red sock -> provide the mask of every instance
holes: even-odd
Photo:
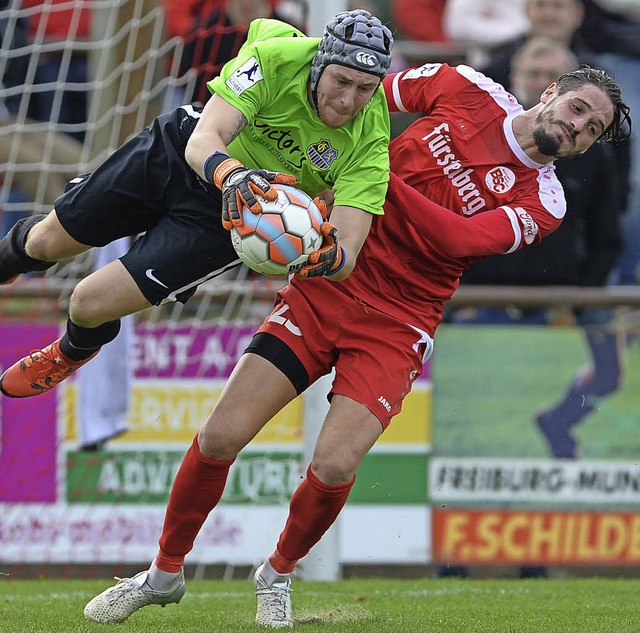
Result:
[[[208,459],[200,451],[196,435],[182,462],[172,486],[164,522],[162,534],[159,540],[160,551],[155,561],[157,568],[167,572],[179,572],[183,564],[186,554],[192,549],[194,541],[208,515],[218,503],[223,493],[230,467],[234,460],[225,462]]]
[[[334,522],[345,504],[355,479],[355,475],[350,482],[336,486],[327,485],[317,478],[309,466],[306,477],[296,490],[291,499],[288,519],[279,539],[276,550],[269,558],[272,567],[279,573],[289,573],[293,571],[298,560],[307,554]]]

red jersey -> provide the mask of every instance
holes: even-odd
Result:
[[[374,217],[371,231],[360,253],[355,269],[344,282],[333,282],[358,299],[433,336],[442,316],[443,306],[457,288],[460,276],[471,263],[492,254],[512,252],[539,241],[558,227],[566,210],[564,194],[552,164],[540,164],[530,159],[516,141],[512,128],[513,119],[524,110],[503,87],[467,66],[451,67],[445,64],[428,64],[388,76],[383,82],[391,112],[420,112],[425,114],[390,144],[391,174],[384,216]]]
[[[91,15],[89,3],[72,3],[65,0],[52,0],[48,3],[44,3],[40,0],[22,0],[21,5],[24,8],[40,7],[38,11],[30,14],[28,27],[31,37],[35,38],[40,28],[40,22],[44,20],[44,33],[46,41],[64,41],[69,39],[80,40],[89,40]],[[56,49],[56,53],[61,52]]]

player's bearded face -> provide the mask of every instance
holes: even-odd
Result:
[[[539,113],[535,120],[536,126],[533,133],[534,141],[538,150],[542,155],[557,158],[575,153],[576,133],[567,123],[555,118],[555,113],[553,109],[549,108],[544,110]],[[571,146],[569,151],[560,152],[563,144]]]
[[[380,82],[378,78],[369,74],[335,64],[329,64],[321,74],[317,89],[317,107],[319,116],[327,126],[334,129],[342,127],[354,119],[371,98]]]
[[[553,84],[541,95],[544,106],[538,113],[534,122],[533,139],[538,150],[542,155],[554,158],[570,157],[582,153],[595,143],[613,121],[614,113],[613,103],[608,95],[598,86],[586,84],[574,90],[568,90],[563,93],[557,92],[557,85]]]

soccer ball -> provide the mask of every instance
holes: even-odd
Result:
[[[242,209],[243,227],[233,227],[231,231],[232,243],[240,259],[254,271],[267,275],[285,275],[296,271],[305,264],[310,253],[320,248],[323,240],[321,233],[322,215],[312,198],[297,188],[286,185],[273,184],[278,193],[278,199],[272,202],[261,197],[262,213],[254,214],[246,207]]]

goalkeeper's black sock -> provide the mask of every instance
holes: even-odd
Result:
[[[0,284],[5,282],[19,274],[28,272],[43,271],[53,266],[57,262],[47,262],[35,259],[27,255],[25,246],[29,230],[45,218],[47,214],[36,214],[17,221],[4,238],[0,239]]]
[[[120,320],[110,321],[94,328],[84,328],[72,322],[70,318],[67,321],[67,329],[60,342],[60,350],[64,355],[73,360],[78,361],[87,359],[105,344],[115,339],[119,332],[121,324]]]

